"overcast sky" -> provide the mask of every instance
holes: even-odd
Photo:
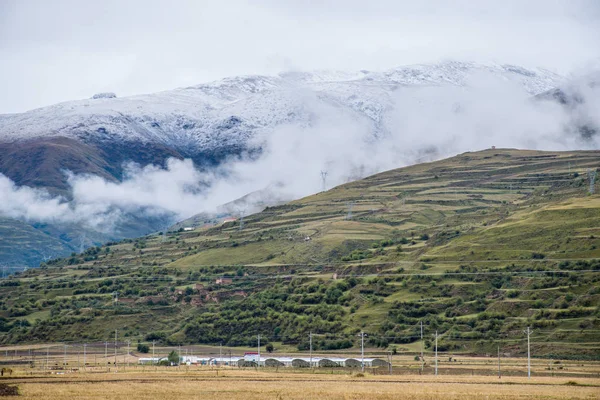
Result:
[[[258,0],[254,1],[114,0],[83,1],[79,0],[0,0],[0,113],[18,112],[62,101],[89,97],[97,92],[114,91],[120,96],[170,89],[242,74],[273,74],[288,70],[334,69],[353,70],[380,70],[406,64],[433,62],[446,59],[506,63],[544,67],[565,75],[597,65],[600,58],[600,0],[591,0],[403,1],[352,0],[326,1]]]

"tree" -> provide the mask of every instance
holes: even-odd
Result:
[[[274,351],[274,347],[273,344],[269,343],[266,346],[266,350],[268,353],[272,353]]]
[[[179,354],[174,350],[170,352],[168,356],[168,361],[171,363],[175,364],[179,364],[180,360]]]
[[[137,351],[143,353],[148,353],[149,351],[149,346],[141,343],[138,343],[137,347]]]

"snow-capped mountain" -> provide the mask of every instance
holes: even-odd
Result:
[[[0,115],[0,140],[5,142],[59,136],[94,143],[119,140],[162,144],[176,149],[186,154],[200,151],[204,152],[231,146],[243,146],[255,135],[284,123],[301,122],[309,124],[311,119],[310,102],[324,103],[330,106],[346,108],[353,118],[368,121],[376,132],[386,112],[391,107],[390,94],[407,86],[467,85],[469,80],[478,74],[491,74],[499,79],[518,83],[529,93],[534,95],[556,87],[562,77],[542,69],[532,70],[510,65],[485,65],[470,63],[448,62],[434,65],[418,65],[401,67],[382,72],[361,71],[355,74],[329,71],[309,73],[287,73],[276,76],[250,76],[227,78],[216,82],[150,94],[120,98],[112,95],[97,95],[89,99],[66,102],[18,114]]]
[[[446,62],[441,64],[404,66],[381,72],[361,71],[353,73],[335,71],[289,72],[274,76],[243,76],[156,93],[121,98],[112,93],[99,93],[87,99],[66,102],[21,113],[0,115],[0,172],[17,186],[43,188],[68,200],[72,194],[67,172],[100,176],[108,182],[120,182],[125,172],[123,164],[132,161],[141,165],[156,164],[164,165],[168,158],[191,158],[197,166],[209,168],[232,156],[247,152],[249,160],[260,158],[266,143],[278,133],[277,140],[287,140],[288,135],[299,135],[294,140],[304,143],[337,130],[336,135],[312,147],[305,145],[295,165],[312,181],[326,161],[322,156],[335,152],[340,169],[349,168],[345,177],[338,176],[337,182],[394,167],[418,158],[400,160],[396,153],[389,152],[383,160],[337,149],[345,140],[347,131],[355,128],[371,144],[392,137],[398,138],[398,131],[406,126],[405,118],[398,124],[398,115],[415,114],[422,119],[437,120],[436,110],[452,108],[450,113],[460,115],[462,104],[454,102],[452,95],[472,89],[472,83],[482,80],[519,91],[523,98],[549,98],[539,95],[560,86],[564,78],[544,69],[528,69],[512,65],[488,65],[459,62]],[[2,214],[0,208],[0,239],[3,226],[12,226],[11,232],[24,231],[19,235],[4,235],[5,245],[0,247],[0,257],[15,264],[33,266],[48,254],[63,255],[77,249],[79,226],[64,227],[51,222],[21,221]],[[411,135],[398,140],[403,152],[436,156],[468,149],[471,144],[459,143],[465,127],[459,115],[458,124],[447,118],[443,123],[445,136],[431,135],[431,128],[413,129]],[[134,213],[122,218],[113,232],[98,236],[85,246],[107,240],[143,235],[165,224],[164,220],[152,220]],[[246,185],[238,197],[287,180],[279,176],[268,176],[255,187]],[[494,120],[488,123],[483,115],[476,128],[488,134],[491,126],[510,133],[510,129]],[[318,126],[323,115],[334,117],[320,130],[303,129]],[[375,159],[368,168],[358,165],[346,165],[345,160],[355,160],[359,163]],[[483,138],[486,145],[496,144],[501,135]],[[437,96],[448,95],[441,108],[436,106]],[[311,161],[316,171],[306,171],[306,159]],[[320,158],[312,153],[318,148],[326,148]],[[278,127],[293,126],[301,129],[277,131]],[[445,151],[431,151],[433,142]],[[419,98],[413,97],[415,90],[425,90]],[[309,194],[292,190],[293,195]],[[411,106],[422,101],[422,108]],[[384,147],[396,145],[388,140]],[[353,142],[359,141],[354,131]],[[23,238],[32,238],[29,245]],[[508,138],[505,142],[516,147]],[[261,175],[263,171],[248,174]],[[493,98],[490,107],[496,106]],[[473,135],[482,136],[478,130]]]

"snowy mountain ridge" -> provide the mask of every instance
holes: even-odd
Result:
[[[278,76],[244,76],[228,78],[209,83],[150,94],[138,95],[120,98],[105,93],[89,99],[65,102],[17,114],[0,115],[0,142],[22,141],[35,138],[62,136],[86,142],[133,141],[144,143],[158,143],[186,151],[208,151],[229,146],[243,146],[259,133],[268,131],[281,124],[300,122],[309,125],[313,117],[311,109],[321,106],[343,108],[348,117],[370,124],[375,135],[379,131],[386,112],[392,105],[390,98],[392,93],[408,86],[465,86],[474,75],[484,73],[520,85],[527,93],[534,95],[556,87],[564,78],[543,69],[528,69],[511,65],[488,65],[459,62],[447,62],[439,64],[403,66],[382,72],[360,71],[356,73],[328,71],[282,73]]]

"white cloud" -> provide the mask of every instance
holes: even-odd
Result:
[[[591,88],[588,80],[576,81],[569,90],[584,100],[568,109],[555,102],[535,101],[520,86],[491,75],[481,74],[471,79],[467,86],[425,87],[401,87],[392,95],[390,108],[382,121],[384,134],[375,140],[371,123],[346,108],[328,105],[302,90],[303,104],[312,117],[308,126],[292,124],[278,127],[273,131],[255,139],[265,150],[258,160],[235,158],[208,172],[199,172],[190,160],[170,160],[165,167],[128,165],[122,183],[109,182],[98,176],[70,175],[68,181],[72,190],[72,199],[54,198],[43,191],[26,187],[17,187],[7,178],[0,174],[0,214],[23,220],[61,223],[78,223],[99,231],[110,232],[117,224],[139,217],[163,217],[175,220],[189,217],[200,212],[214,212],[222,205],[255,191],[268,188],[264,193],[267,201],[298,198],[321,190],[320,170],[328,170],[328,187],[364,176],[413,163],[495,146],[548,150],[561,150],[600,147],[598,135],[586,142],[571,128],[583,122],[600,126],[600,97],[598,86]],[[246,212],[258,211],[249,204]]]
[[[0,3],[0,87],[4,88],[0,101],[0,112],[17,112],[61,101],[90,97],[93,93],[111,91],[120,96],[164,90],[242,74],[275,74],[283,70],[358,69],[381,70],[412,63],[435,62],[448,58],[468,61],[495,62],[545,67],[564,74],[600,57],[600,6],[596,0],[469,1],[355,0],[314,2],[266,0],[249,2],[243,1],[144,0],[83,2],[75,0],[48,1],[34,0],[5,0]]]

